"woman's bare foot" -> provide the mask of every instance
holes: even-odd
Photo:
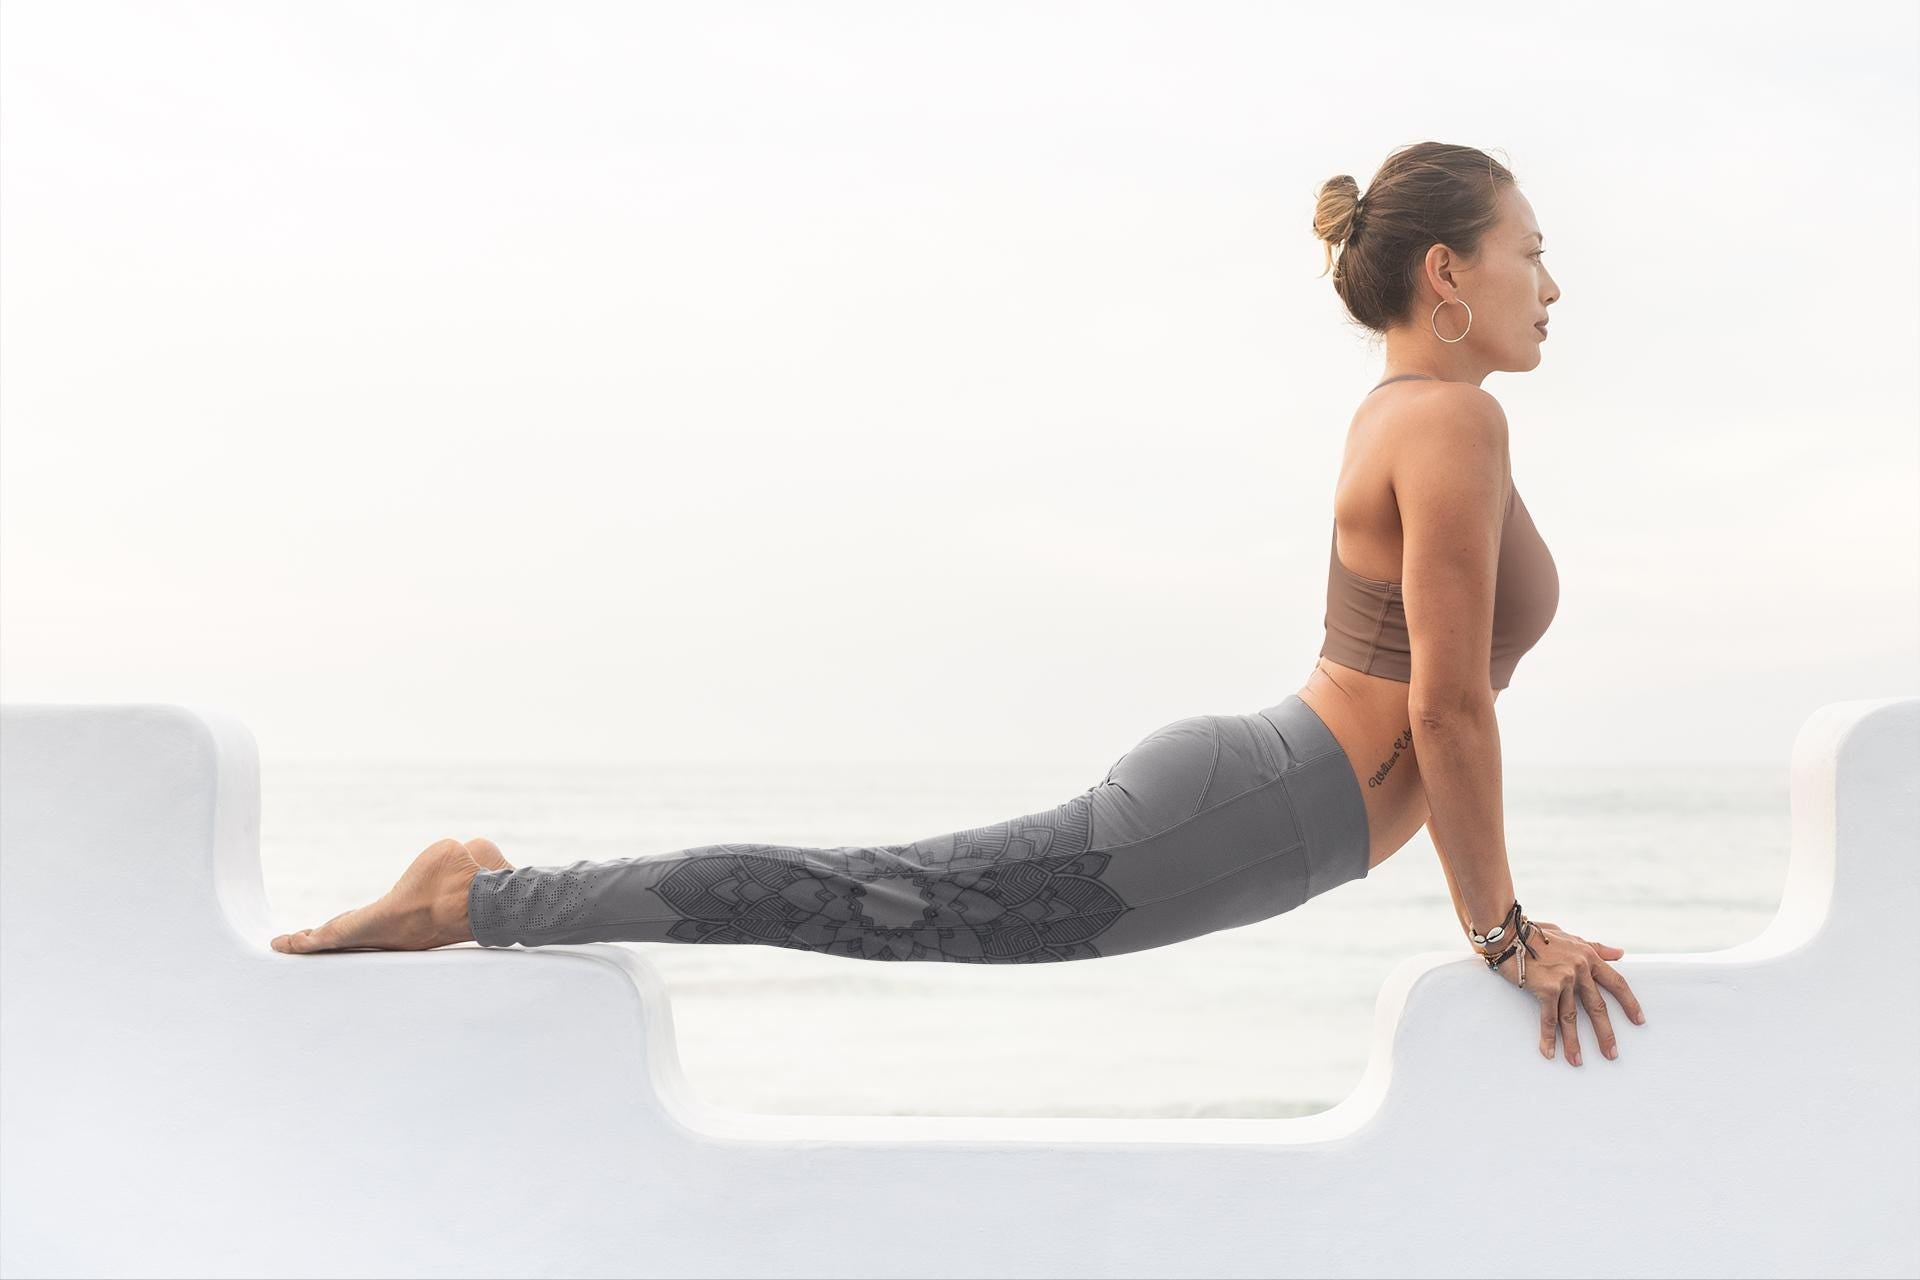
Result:
[[[419,854],[390,891],[372,904],[345,912],[318,927],[276,936],[270,944],[275,951],[292,954],[360,948],[373,949],[424,950],[472,940],[467,917],[467,892],[478,871],[512,867],[492,841],[478,838],[464,842],[448,839],[437,841]]]

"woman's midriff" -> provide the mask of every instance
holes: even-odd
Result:
[[[1429,812],[1414,745],[1409,706],[1409,684],[1385,677],[1370,675],[1322,657],[1298,696],[1324,721],[1345,752],[1364,798],[1370,833],[1369,871],[1404,845],[1427,823]]]

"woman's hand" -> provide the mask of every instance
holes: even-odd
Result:
[[[1604,1054],[1610,1059],[1618,1057],[1617,1041],[1600,988],[1611,992],[1635,1024],[1644,1024],[1645,1014],[1624,977],[1607,962],[1624,956],[1624,949],[1601,943],[1591,943],[1548,922],[1534,920],[1526,940],[1533,947],[1526,960],[1526,989],[1540,1001],[1540,1050],[1545,1057],[1553,1058],[1556,1032],[1566,1041],[1566,1058],[1570,1066],[1581,1064],[1578,1030],[1578,1006],[1585,1005]],[[1498,972],[1517,985],[1520,953],[1525,944],[1498,966]]]

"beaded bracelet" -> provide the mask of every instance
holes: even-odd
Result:
[[[1477,946],[1483,947],[1500,939],[1510,933],[1522,913],[1520,905],[1516,899],[1506,913],[1504,919],[1484,936],[1474,931],[1469,922],[1469,933],[1472,940]]]
[[[1532,922],[1523,919],[1517,929],[1516,940],[1512,942],[1497,956],[1484,957],[1489,968],[1494,970],[1510,956],[1519,953],[1517,968],[1517,986],[1524,987],[1526,982],[1525,969],[1528,956],[1538,957],[1538,953],[1534,951],[1529,940],[1536,930]],[[1550,941],[1546,935],[1542,934],[1543,941]]]
[[[1531,921],[1526,919],[1516,898],[1499,925],[1483,936],[1469,927],[1469,934],[1490,969],[1497,971],[1499,965],[1519,950],[1520,956],[1517,965],[1517,986],[1525,987],[1525,963],[1528,956],[1538,959],[1538,953],[1533,950],[1530,939],[1537,930]],[[1496,956],[1486,954],[1485,948],[1504,938],[1510,939],[1504,949]],[[1550,944],[1550,936],[1542,934],[1543,943]]]

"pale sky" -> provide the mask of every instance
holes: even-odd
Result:
[[[1561,573],[1559,613],[1498,704],[1508,763],[1785,764],[1801,723],[1825,702],[1920,693],[1920,38],[1913,4],[1571,5],[1038,4],[8,3],[0,17],[0,694],[6,702],[177,702],[218,706],[250,725],[264,760],[1083,761],[1089,784],[1146,732],[1183,715],[1256,711],[1302,686],[1321,642],[1331,502],[1347,422],[1384,359],[1346,321],[1309,227],[1317,186],[1426,138],[1486,148],[1514,170],[1540,221],[1562,297],[1538,369],[1487,377],[1511,424],[1513,475]]]

